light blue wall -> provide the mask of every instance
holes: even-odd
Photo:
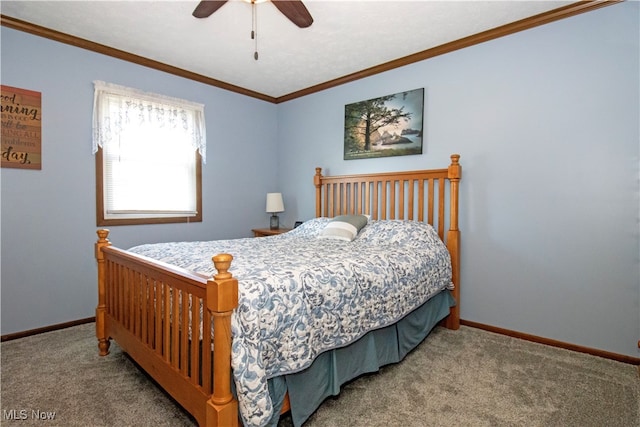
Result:
[[[1,298],[2,335],[93,316],[97,299],[93,245],[96,239],[95,164],[91,151],[91,121],[94,80],[102,80],[205,104],[208,144],[208,158],[203,170],[203,223],[111,227],[111,240],[122,248],[149,241],[200,240],[251,236],[250,228],[268,225],[268,215],[264,211],[265,195],[275,187],[277,178],[276,161],[276,105],[251,98],[91,52],[1,27],[1,84],[42,92],[42,171],[2,168],[1,173],[1,243],[2,247]]]
[[[254,225],[265,225],[264,193],[277,190],[283,192],[286,210],[281,218],[284,225],[314,216],[312,178],[316,165],[333,174],[446,167],[451,153],[461,154],[462,318],[579,345],[639,357],[636,344],[640,334],[640,246],[639,213],[640,90],[639,3],[625,2],[364,79],[279,105],[273,105],[2,27],[2,83],[43,92],[43,171],[2,170],[2,335],[91,316],[96,303],[94,262],[92,255],[95,227],[94,161],[90,153],[92,81],[98,79],[206,103],[209,161],[203,171],[205,220],[202,224],[112,227],[112,241],[123,247],[146,241],[208,239],[246,236]],[[420,87],[425,87],[425,154],[383,159],[342,161],[343,114],[346,103]]]
[[[419,169],[447,166],[450,153],[460,153],[464,176],[461,183],[461,315],[464,319],[602,350],[638,357],[637,343],[640,336],[639,209],[640,47],[639,2],[625,2],[448,54],[282,104],[278,110],[281,189],[288,199],[285,223],[314,216],[311,186],[314,167],[320,166],[332,174]],[[421,87],[425,88],[425,150],[423,155],[378,159],[343,161],[344,104]]]

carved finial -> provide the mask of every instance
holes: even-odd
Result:
[[[99,238],[99,240],[97,240],[101,243],[106,242],[108,242],[108,238],[107,240],[110,230],[108,229],[100,229],[96,231]]]
[[[460,154],[452,154],[451,157],[451,163],[449,167],[448,168],[448,178],[452,181],[458,181],[461,177],[461,167],[459,163]]]
[[[224,254],[219,254],[213,257],[212,259],[216,268],[218,272],[214,277],[216,279],[227,279],[232,277],[232,274],[228,272],[229,267],[230,269],[231,262],[233,259],[233,255],[222,253]]]

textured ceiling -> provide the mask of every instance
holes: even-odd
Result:
[[[307,0],[303,2],[315,20],[312,26],[304,29],[297,28],[269,2],[256,5],[259,60],[254,59],[255,42],[251,40],[252,12],[250,4],[240,0],[231,0],[207,19],[196,19],[191,14],[198,1],[1,1],[0,8],[2,15],[31,23],[137,55],[275,98],[283,96],[425,50],[567,5],[574,1],[443,1],[421,0],[406,1],[378,0]]]

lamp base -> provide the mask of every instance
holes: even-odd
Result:
[[[279,229],[279,218],[277,215],[273,214],[272,215],[270,218],[270,229],[273,230]]]

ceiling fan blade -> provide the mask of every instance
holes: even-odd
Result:
[[[272,2],[278,9],[284,15],[291,21],[300,28],[304,28],[308,27],[313,23],[313,19],[309,12],[302,2],[301,0],[272,0]]]
[[[204,18],[208,17],[225,4],[228,0],[211,1],[207,0],[205,1],[201,1],[197,6],[193,12],[192,15],[197,18]]]

